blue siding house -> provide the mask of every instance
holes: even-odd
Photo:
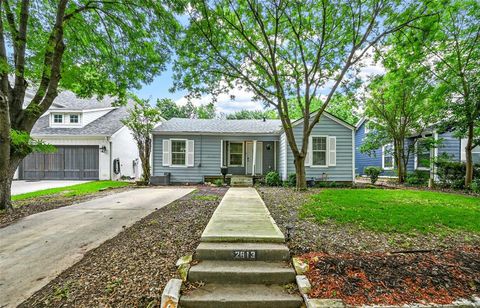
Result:
[[[407,168],[407,172],[412,172],[416,170],[430,171],[430,160],[446,154],[454,161],[465,161],[465,148],[466,140],[454,137],[452,132],[438,132],[435,130],[430,130],[418,136],[413,136],[406,141],[407,144],[416,140],[416,153],[412,153],[408,161]],[[369,121],[363,118],[356,124],[355,135],[355,173],[358,175],[365,175],[364,171],[366,167],[371,166],[381,167],[384,171],[382,173],[383,176],[395,176],[395,170],[394,161],[391,149],[392,145],[388,144],[376,150],[370,155],[361,153],[360,149],[363,144],[366,135],[373,132],[369,130],[368,125]],[[421,151],[422,138],[432,137],[441,141],[439,147],[429,150]],[[480,146],[473,150],[474,163],[480,163]]]
[[[279,120],[238,120],[216,119],[185,119],[173,118],[158,125],[153,131],[152,173],[153,177],[162,176],[166,173],[170,173],[170,183],[202,183],[207,178],[221,176],[221,168],[228,168],[228,176],[242,175],[252,177],[260,177],[271,171],[278,171],[285,181],[289,174],[295,173],[293,155]],[[330,114],[325,112],[313,130],[310,138],[308,155],[306,161],[306,177],[329,181],[350,182],[354,181],[354,127]],[[296,140],[300,143],[303,126],[303,121],[297,121],[293,123]]]

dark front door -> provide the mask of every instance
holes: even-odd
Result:
[[[26,157],[23,161],[20,175],[22,179],[29,180],[55,179],[88,180],[94,180],[99,178],[99,151],[98,146],[56,146],[57,151],[53,153],[33,153]]]

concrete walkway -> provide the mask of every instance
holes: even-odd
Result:
[[[30,296],[45,285],[63,271],[81,259],[85,253],[118,234],[122,230],[155,210],[164,206],[189,193],[194,189],[182,188],[164,188],[160,189],[149,188],[145,189],[137,189],[116,194],[78,204],[44,212],[29,216],[15,223],[0,230],[1,234],[0,245],[0,307],[14,307]]]
[[[11,194],[16,195],[31,192],[47,189],[54,188],[63,187],[90,182],[88,181],[64,180],[48,180],[34,181],[16,180],[12,182],[12,187]]]
[[[284,236],[274,221],[260,196],[254,188],[230,188],[223,198],[220,204],[214,213],[202,235],[201,240],[205,242],[271,242],[283,243],[285,240]]]

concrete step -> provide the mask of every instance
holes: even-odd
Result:
[[[288,261],[290,257],[289,251],[287,246],[283,244],[269,243],[227,243],[201,242],[196,250],[195,259],[200,260],[214,260],[237,261]]]
[[[287,292],[286,286],[280,285],[268,285],[250,284],[246,285],[242,284],[231,285],[217,284],[207,284],[199,288],[191,291],[186,294],[182,295],[180,299],[180,303],[181,307],[209,308],[213,307],[218,308],[264,308],[268,307],[277,308],[297,308],[302,306],[303,301],[299,294],[291,294]]]
[[[188,275],[188,281],[194,282],[201,281],[209,283],[232,284],[283,284],[290,283],[295,281],[295,274],[294,270],[289,263],[285,262],[243,261],[219,261],[214,260],[210,261],[202,261],[191,268]]]
[[[249,187],[253,186],[253,179],[252,177],[242,176],[232,176],[230,180],[230,186],[235,187]]]

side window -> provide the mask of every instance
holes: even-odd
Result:
[[[171,140],[171,155],[172,159],[171,160],[171,164],[174,165],[182,166],[186,165],[186,140]]]
[[[394,167],[394,152],[393,154],[394,149],[393,144],[388,144],[383,147],[382,152],[383,162],[382,160],[383,168],[384,169],[393,169]]]
[[[70,123],[79,123],[79,115],[75,114],[71,114],[70,117]]]
[[[63,115],[61,114],[54,114],[53,117],[53,122],[56,123],[63,123]]]
[[[312,140],[312,165],[315,166],[326,166],[327,164],[327,137],[313,137]]]

